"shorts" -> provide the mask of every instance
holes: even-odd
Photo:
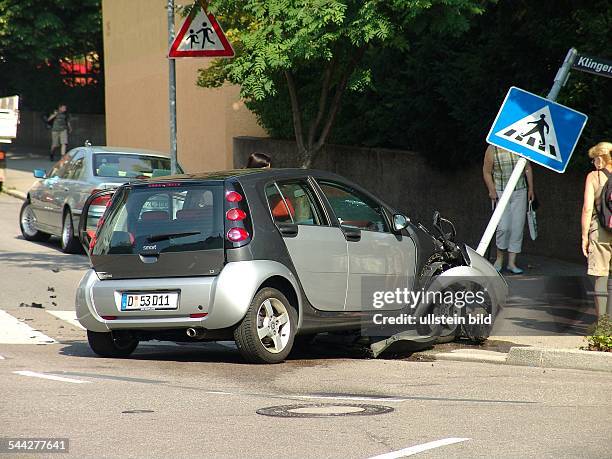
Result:
[[[593,276],[608,276],[610,271],[610,265],[612,258],[612,245],[609,243],[602,243],[592,240],[589,242],[588,259],[588,267],[587,274]]]
[[[67,130],[64,130],[60,131],[51,131],[52,143],[51,148],[55,148],[60,146],[60,144],[63,145],[67,145],[68,143],[68,132]]]

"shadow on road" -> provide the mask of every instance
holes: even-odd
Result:
[[[70,255],[61,253],[58,248],[58,254],[31,253],[27,252],[14,252],[0,251],[0,259],[3,266],[8,268],[15,267],[27,267],[51,270],[57,272],[67,270],[82,270],[88,268],[88,259],[80,255]],[[47,246],[52,247],[51,243]]]

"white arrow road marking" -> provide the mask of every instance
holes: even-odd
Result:
[[[85,330],[85,329],[78,321],[76,317],[76,311],[55,311],[47,310],[48,313],[62,320],[67,322],[76,327],[80,329]]]
[[[0,310],[0,344],[47,344],[56,343],[55,340],[32,328],[23,322],[12,316],[3,310]]]
[[[90,383],[90,381],[81,380],[52,375],[48,375],[43,373],[39,373],[30,371],[16,371],[12,373],[24,376],[35,377],[39,378],[52,380],[56,381],[74,383],[79,384],[86,383]]]
[[[471,439],[469,438],[448,438],[439,440],[414,446],[400,450],[384,454],[369,458],[370,459],[395,459],[409,456],[417,454],[424,451],[448,445],[463,442]]]

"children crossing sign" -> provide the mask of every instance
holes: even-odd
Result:
[[[233,57],[235,53],[224,32],[213,14],[205,11],[204,5],[200,2],[196,2],[191,11],[182,24],[177,35],[170,48],[169,54],[169,58],[192,57]]]
[[[587,115],[518,88],[512,86],[507,94],[487,137],[487,142],[515,153],[531,161],[560,173],[564,172],[587,120]]]

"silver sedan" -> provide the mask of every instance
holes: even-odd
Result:
[[[62,251],[71,254],[81,250],[77,232],[79,220],[84,203],[92,193],[100,190],[113,189],[133,179],[152,178],[170,174],[170,159],[166,154],[152,151],[123,148],[86,146],[72,149],[47,171],[36,169],[33,175],[38,179],[29,191],[20,213],[20,225],[23,238],[32,241],[47,241],[51,235],[60,236]],[[108,194],[93,205],[87,223],[88,228],[95,227],[97,220],[103,213],[108,199]]]

